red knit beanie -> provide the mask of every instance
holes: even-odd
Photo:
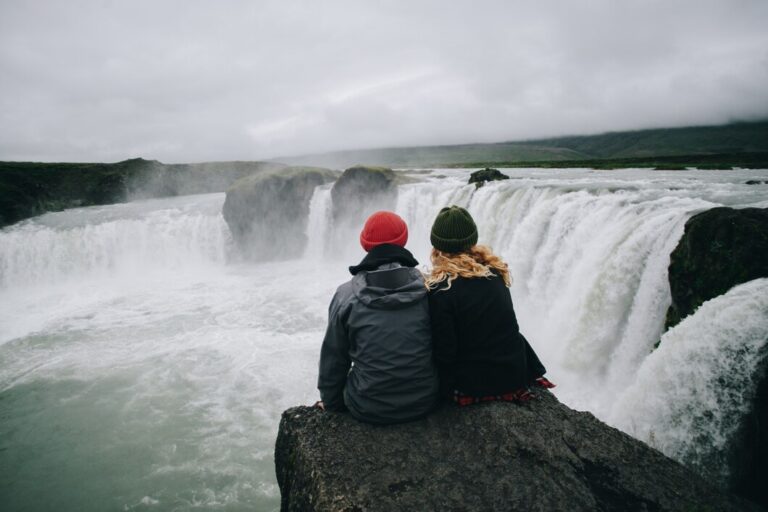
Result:
[[[376,246],[383,244],[391,244],[404,247],[408,238],[408,231],[407,226],[403,219],[393,212],[385,211],[379,211],[372,214],[367,220],[360,235],[360,242],[365,251],[368,252]]]

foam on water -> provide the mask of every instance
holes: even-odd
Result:
[[[221,213],[224,193],[163,200],[152,200],[122,205],[113,205],[48,214],[0,231],[0,288],[27,287],[31,285],[43,285],[47,287],[58,282],[96,276],[109,277],[118,274],[139,274],[148,270],[196,266],[224,262],[226,245],[230,235]]]
[[[45,509],[53,496],[63,510],[222,508],[228,510],[268,510],[280,507],[271,454],[281,411],[290,406],[314,401],[318,353],[329,301],[336,286],[349,277],[345,267],[363,257],[354,232],[336,245],[329,186],[323,186],[313,196],[307,226],[308,244],[302,259],[262,264],[233,263],[229,231],[221,216],[222,193],[71,210],[42,216],[0,231],[0,447],[0,482],[0,501],[16,508]],[[399,188],[396,210],[409,223],[409,247],[423,264],[428,261],[430,226],[439,208],[453,203],[468,207],[479,224],[481,242],[489,244],[509,262],[514,279],[512,292],[522,329],[549,368],[561,399],[575,407],[586,408],[644,439],[653,426],[682,413],[666,409],[635,416],[628,404],[644,397],[655,403],[654,379],[664,379],[662,353],[677,357],[667,337],[687,338],[685,323],[665,336],[661,349],[648,356],[660,335],[669,297],[666,271],[670,254],[689,215],[715,205],[745,206],[767,202],[765,188],[742,185],[759,171],[664,173],[634,170],[613,172],[530,170],[506,170],[514,179],[477,188],[466,185],[466,170],[437,170]],[[707,346],[718,346],[717,333],[730,336],[737,316],[718,316],[708,328]],[[681,429],[660,447],[686,461],[686,429]],[[755,288],[728,298],[726,304],[754,303]],[[693,400],[696,412],[716,402]],[[716,371],[692,371],[705,382]]]
[[[612,409],[610,420],[614,425],[657,448],[669,456],[698,468],[713,477],[724,481],[728,475],[728,449],[743,415],[749,411],[758,384],[754,380],[758,364],[764,364],[768,345],[768,279],[759,279],[735,287],[725,294],[706,302],[692,315],[663,335],[659,348],[645,359],[632,384],[621,395]]]
[[[59,292],[58,300],[69,305],[51,310],[36,310],[33,303],[13,306],[38,317],[37,328],[0,346],[0,391],[2,395],[4,461],[18,461],[12,465],[0,464],[3,477],[57,482],[58,498],[65,510],[103,510],[118,501],[141,509],[149,496],[163,510],[198,506],[266,510],[278,507],[272,456],[277,421],[284,408],[314,400],[318,341],[322,337],[328,298],[344,275],[335,268],[303,266],[300,274],[293,262],[228,268],[196,277],[183,272],[126,284],[115,290],[104,290],[106,282],[86,284],[80,291]],[[15,490],[13,503],[39,507],[45,498],[34,486]]]

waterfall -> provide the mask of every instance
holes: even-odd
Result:
[[[665,334],[658,349],[646,358],[632,383],[617,400],[610,417],[610,423],[657,448],[666,454],[723,481],[728,477],[728,452],[741,418],[749,411],[757,386],[755,377],[759,364],[764,364],[768,345],[768,279],[758,279],[735,287],[725,294],[704,303],[697,311]]]
[[[169,271],[196,266],[224,263],[229,231],[220,213],[223,193],[185,198],[183,204],[178,200],[153,200],[121,205],[73,210],[48,214],[0,231],[0,288],[41,285],[48,286],[55,283],[80,279],[89,276],[139,275],[153,269]]]
[[[693,212],[712,206],[709,201],[684,195],[675,196],[640,188],[579,187],[559,185],[539,186],[526,179],[492,183],[478,189],[451,178],[399,186],[396,211],[409,225],[409,248],[423,264],[428,263],[430,225],[440,208],[454,203],[469,208],[479,227],[479,243],[488,244],[509,263],[513,279],[512,293],[522,330],[547,361],[553,377],[563,383],[561,397],[574,407],[589,409],[605,419],[613,398],[630,383],[634,373],[662,334],[664,316],[670,303],[667,276],[669,255],[682,234],[685,221]],[[313,196],[308,229],[310,240],[305,256],[322,252],[322,240],[331,239],[330,192],[323,186]],[[335,255],[361,254],[355,234],[349,233],[346,247],[335,247]]]
[[[314,192],[310,202],[309,217],[306,230],[307,240],[307,244],[304,255],[305,258],[324,257],[326,253],[326,249],[325,245],[332,221],[331,216],[331,184],[323,185],[317,187]]]
[[[267,509],[280,507],[273,462],[274,435],[283,409],[316,400],[317,360],[329,303],[335,288],[350,277],[345,267],[364,257],[357,238],[364,219],[333,219],[330,185],[315,188],[306,222],[307,245],[294,259],[255,263],[238,259],[222,214],[223,194],[204,194],[53,212],[0,230],[0,399],[14,408],[0,439],[18,474],[48,474],[51,467],[63,468],[50,478],[57,488],[76,488],[84,480],[94,484],[74,508],[129,509],[146,502],[168,509],[194,502],[207,506]],[[429,261],[431,225],[440,208],[454,203],[468,208],[479,226],[479,242],[490,246],[509,263],[513,281],[511,291],[521,329],[544,361],[558,397],[572,408],[584,409],[691,465],[720,465],[735,426],[754,392],[753,370],[766,350],[768,279],[751,282],[707,303],[665,335],[656,351],[670,297],[667,272],[670,256],[690,215],[714,206],[767,205],[765,188],[743,185],[763,171],[682,172],[507,169],[513,179],[476,186],[466,184],[468,170],[443,170],[414,174],[418,178],[399,186],[394,210],[409,223],[409,248],[426,271]],[[38,490],[19,478],[9,489],[34,504]],[[95,438],[105,449],[88,449]]]

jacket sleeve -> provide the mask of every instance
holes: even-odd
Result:
[[[321,399],[327,410],[337,411],[344,410],[343,391],[351,362],[349,354],[349,342],[348,333],[343,316],[338,291],[333,299],[329,308],[329,314],[327,327],[321,350],[319,366],[318,387]]]
[[[447,292],[443,291],[432,291],[429,295],[429,302],[433,344],[433,355],[440,377],[441,394],[445,395],[453,391],[454,377],[458,351],[458,341],[452,302]]]

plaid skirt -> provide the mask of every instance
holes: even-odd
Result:
[[[459,390],[454,390],[452,400],[460,406],[466,406],[479,403],[492,401],[515,402],[519,403],[526,402],[536,397],[528,388],[522,388],[520,389],[495,395],[491,395],[477,396],[464,393]],[[539,377],[534,382],[535,385],[543,388],[550,389],[556,386],[547,379],[543,377]]]

